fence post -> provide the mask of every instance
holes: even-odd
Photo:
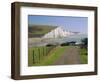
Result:
[[[44,48],[44,56],[47,54],[45,52],[47,51],[45,49],[47,48]]]
[[[47,46],[45,50],[46,56],[47,54]]]
[[[38,47],[39,57],[39,61],[40,63],[40,58],[41,52],[40,54],[40,49]]]
[[[35,58],[34,49],[33,52],[33,65],[35,62]]]
[[[44,48],[42,49],[43,51],[43,57],[44,55]]]

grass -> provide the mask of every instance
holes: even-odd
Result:
[[[52,46],[50,47],[43,46],[45,47],[42,46],[40,47],[33,47],[28,49],[28,66],[33,66],[34,65],[41,62],[47,55],[53,47]],[[34,63],[35,63],[36,64],[34,64]]]
[[[33,36],[34,35],[35,35],[34,38],[36,35],[36,38],[39,34],[40,36],[45,34],[56,28],[58,26],[54,26],[50,25],[52,26],[46,25],[32,25],[30,26],[29,24],[28,31],[29,38]]]
[[[81,60],[82,64],[87,64],[88,62],[88,58],[87,49],[84,48],[80,50],[80,52]]]
[[[65,47],[58,47],[53,51],[52,51],[46,59],[47,60],[45,60],[40,64],[43,65],[51,65],[63,54],[67,47],[68,46],[63,46]]]
[[[58,47],[57,47],[52,50],[48,53],[48,55],[43,56],[43,54],[41,54],[41,58],[42,57],[40,61],[38,62],[40,63],[37,63],[33,64],[32,59],[32,50],[35,49],[35,53],[36,55],[35,59],[38,60],[38,53],[37,48],[29,48],[29,55],[28,53],[29,56],[28,61],[28,65],[31,66],[39,66],[48,65],[52,65],[63,53],[67,48],[67,46],[62,47],[60,46]],[[46,49],[48,47],[38,47],[41,48],[41,53],[43,53],[43,52],[42,48]],[[47,50],[49,50],[48,48]]]
[[[60,58],[61,55],[63,55],[64,51],[70,47],[72,46],[58,46],[52,49],[51,47],[52,50],[50,52],[50,47],[45,46],[43,47],[33,47],[28,49],[28,66],[44,66],[53,65],[56,60]],[[88,58],[87,49],[83,48],[81,50],[80,48],[80,53],[81,63],[83,64],[87,64],[88,62]],[[33,63],[33,50],[34,52],[34,59],[35,63]]]

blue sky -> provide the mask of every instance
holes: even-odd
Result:
[[[60,26],[64,28],[65,29],[76,32],[80,32],[86,34],[87,34],[88,22],[88,18],[86,17],[78,17],[64,16],[49,16],[35,15],[29,15],[28,18],[28,24],[31,25],[47,25]]]

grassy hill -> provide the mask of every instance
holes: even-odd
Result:
[[[32,25],[28,27],[28,36],[29,38],[34,37],[32,38],[36,37],[40,37],[49,32],[57,27],[57,26],[44,25]]]

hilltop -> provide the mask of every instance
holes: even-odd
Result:
[[[41,37],[45,34],[56,28],[57,28],[57,26],[45,25],[32,25],[28,27],[28,36],[29,38],[33,37],[33,38],[37,37]]]

